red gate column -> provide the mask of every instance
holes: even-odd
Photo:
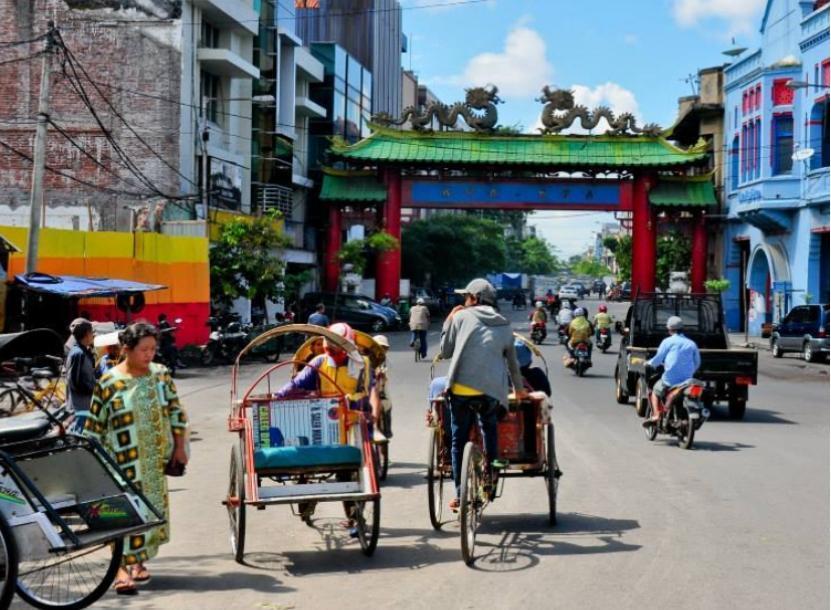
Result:
[[[648,193],[654,182],[652,175],[639,174],[634,178],[633,193],[632,248],[632,296],[640,292],[653,292],[655,288],[656,258],[656,244],[657,222],[648,199]]]
[[[376,258],[376,298],[381,299],[385,294],[389,294],[393,300],[399,299],[401,267],[401,250],[398,248],[394,250],[379,253]],[[383,219],[382,224],[386,232],[401,242],[401,210],[402,188],[400,171],[396,169],[391,169],[386,172],[387,197],[383,210]]]
[[[694,221],[692,240],[692,248],[690,280],[692,292],[696,293],[700,293],[705,291],[704,283],[706,278],[707,262],[707,242],[706,219],[704,213],[702,212],[694,217]]]
[[[338,285],[340,270],[340,263],[338,259],[338,253],[342,244],[342,210],[334,204],[330,204],[329,211],[329,220],[327,234],[324,267],[324,289],[329,292],[338,290]]]

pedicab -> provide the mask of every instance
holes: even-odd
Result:
[[[277,392],[289,378],[307,366],[306,362],[294,359],[268,366],[247,389],[240,386],[240,363],[250,351],[267,341],[293,333],[301,333],[314,338],[325,339],[346,352],[350,361],[349,366],[360,369],[365,363],[356,346],[342,337],[320,326],[297,324],[277,327],[262,334],[240,351],[232,370],[231,411],[228,422],[229,430],[240,438],[231,449],[229,486],[225,500],[231,527],[231,546],[236,560],[242,564],[245,550],[246,512],[247,507],[262,509],[272,505],[291,505],[292,512],[309,524],[317,503],[341,501],[365,555],[372,555],[377,545],[380,522],[380,494],[376,477],[368,417],[361,411],[350,408],[348,395],[337,382],[323,371],[317,373],[334,391],[295,393],[287,398],[279,398]]]
[[[367,333],[354,329],[355,337],[355,344],[360,354],[368,358],[374,371],[383,365],[386,360],[386,355],[382,347]],[[389,441],[378,441],[372,440],[375,456],[376,476],[379,481],[386,481],[389,465]],[[294,357],[294,361],[305,363],[310,362],[314,357],[323,353],[323,337],[313,337],[306,340],[296,351]],[[391,432],[391,402],[387,400],[382,400],[383,407],[381,420],[379,422],[379,429],[385,436],[389,436]],[[295,374],[302,370],[303,365],[295,364]]]
[[[494,471],[494,481],[488,479],[481,431],[478,425],[472,427],[470,439],[466,444],[462,455],[459,518],[460,522],[462,557],[469,566],[474,560],[476,534],[485,506],[503,494],[505,478],[540,477],[545,479],[549,508],[549,525],[557,524],[557,496],[561,472],[556,458],[554,425],[547,396],[541,392],[531,392],[527,398],[519,401],[511,393],[507,410],[500,414],[498,422],[498,458],[500,465]],[[428,486],[428,504],[431,523],[436,530],[443,526],[442,514],[446,500],[454,494],[451,458],[450,415],[446,397],[442,393],[431,397],[427,418],[430,434],[427,472]],[[514,336],[528,346],[535,358],[541,361],[548,377],[548,365],[539,348],[522,335]],[[435,380],[435,372],[441,358],[436,355],[431,368],[431,379]],[[446,499],[444,493],[445,481],[449,486],[449,493]]]

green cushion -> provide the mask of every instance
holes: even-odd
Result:
[[[307,445],[305,446],[275,447],[257,449],[254,453],[255,469],[264,469],[299,468],[305,467],[346,465],[361,465],[361,451],[356,447],[348,445]]]

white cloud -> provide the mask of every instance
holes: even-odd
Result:
[[[756,24],[757,14],[765,6],[765,0],[673,0],[673,14],[677,23],[683,27],[692,27],[707,19],[718,19],[728,22],[728,35],[745,34],[750,33]]]
[[[546,57],[546,43],[540,34],[526,25],[524,19],[507,34],[503,51],[482,53],[471,58],[460,75],[437,80],[451,84],[467,86],[481,86],[491,83],[497,86],[501,96],[525,96],[538,94],[541,87],[552,80],[553,67]]]
[[[585,106],[591,111],[600,106],[607,106],[617,115],[627,112],[632,114],[640,121],[640,112],[638,103],[633,92],[614,82],[607,82],[592,88],[588,86],[577,84],[570,87],[574,94],[575,104]],[[592,131],[593,134],[601,134],[610,128],[604,118]],[[588,133],[580,126],[579,122],[575,122],[565,133]]]

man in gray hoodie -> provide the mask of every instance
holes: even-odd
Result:
[[[500,404],[507,404],[509,389],[509,377],[520,398],[524,396],[523,382],[516,356],[510,322],[496,311],[496,290],[486,279],[474,279],[460,293],[464,294],[465,304],[452,309],[443,326],[440,347],[442,358],[451,360],[448,376],[448,395],[451,409],[452,465],[457,497],[450,502],[451,509],[458,510],[462,453],[477,414],[481,422],[487,456],[490,463],[498,458],[497,433],[497,409]]]

